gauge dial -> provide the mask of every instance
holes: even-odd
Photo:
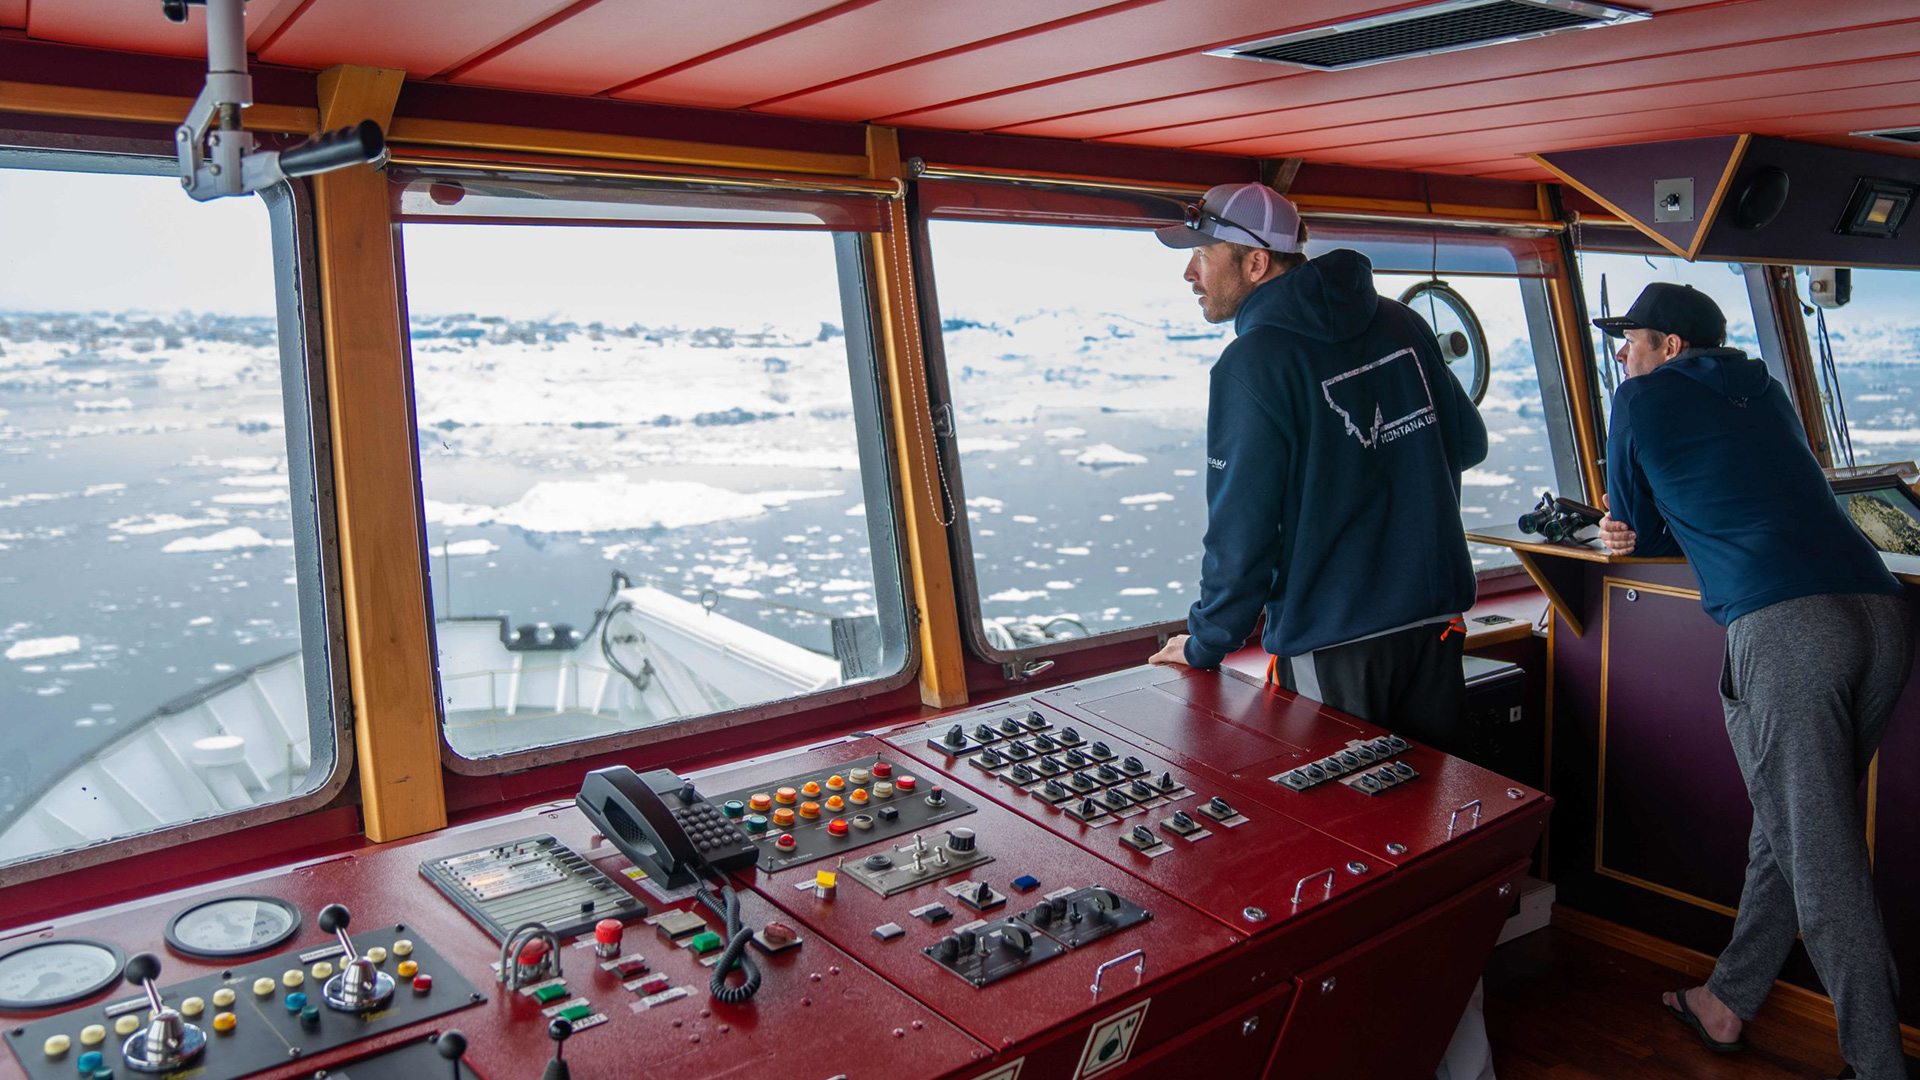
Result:
[[[216,899],[187,909],[174,916],[166,928],[165,937],[171,948],[190,956],[220,958],[250,954],[278,945],[294,935],[300,924],[300,914],[291,904],[273,897],[245,896]]]
[[[36,943],[0,957],[0,1010],[33,1011],[71,1003],[98,993],[118,982],[123,966],[123,955],[113,946],[89,940],[62,939]]]

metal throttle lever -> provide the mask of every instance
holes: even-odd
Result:
[[[395,987],[393,978],[375,967],[371,960],[357,953],[346,931],[350,921],[350,913],[344,905],[329,904],[318,913],[317,924],[322,931],[336,936],[343,950],[344,961],[338,973],[327,980],[321,993],[327,1005],[338,1011],[360,1013],[369,1012],[384,1006],[392,997]]]
[[[154,983],[162,969],[159,960],[153,953],[140,953],[129,959],[124,970],[126,981],[145,990],[152,1013],[146,1029],[128,1037],[122,1047],[122,1054],[129,1068],[140,1073],[164,1073],[176,1071],[199,1056],[206,1046],[206,1035],[201,1028],[184,1020],[177,1011],[165,1005]]]

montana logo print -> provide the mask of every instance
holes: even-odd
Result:
[[[1408,348],[1323,381],[1321,385],[1327,405],[1342,418],[1345,431],[1355,437],[1365,449],[1374,449],[1433,423],[1436,415],[1432,392],[1414,349]]]

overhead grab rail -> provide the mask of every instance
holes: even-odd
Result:
[[[905,196],[904,180],[879,181],[713,168],[684,168],[644,164],[627,165],[608,161],[590,163],[578,158],[469,151],[440,151],[397,143],[389,149],[392,164],[497,173],[514,172],[563,177],[630,180],[645,182],[803,193],[860,195],[896,200]]]

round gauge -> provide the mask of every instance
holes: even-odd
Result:
[[[29,1011],[45,1009],[78,1001],[96,994],[115,984],[121,976],[124,959],[117,947],[91,940],[59,939],[37,943],[0,956],[0,1010]]]
[[[281,899],[262,896],[221,897],[189,908],[173,916],[165,930],[166,941],[174,949],[186,955],[207,958],[221,958],[251,954],[277,945],[293,937],[300,925],[300,911]]]

